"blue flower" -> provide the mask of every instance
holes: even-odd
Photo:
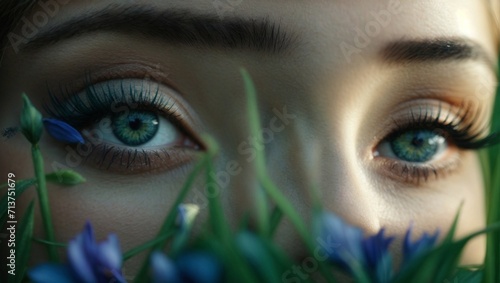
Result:
[[[215,283],[222,282],[222,267],[216,257],[206,252],[192,252],[183,254],[174,261],[159,252],[154,252],[151,257],[151,264],[153,279],[153,283],[180,283],[184,282],[201,283]]]
[[[346,223],[339,217],[331,213],[322,213],[317,219],[316,225],[316,230],[318,234],[317,242],[329,257],[329,260],[336,264],[353,272],[354,265],[360,265],[364,266],[366,261],[362,244],[363,238],[363,234],[362,230]]]
[[[122,262],[122,253],[116,235],[110,235],[107,240],[100,243],[96,243],[92,227],[88,222],[82,233],[69,243],[67,251],[67,264],[46,264],[38,266],[29,271],[29,276],[32,281],[36,283],[54,282],[89,283],[104,283],[113,282],[124,283],[125,281],[121,272]]]
[[[51,136],[59,141],[67,143],[79,143],[83,144],[85,142],[82,136],[78,131],[68,124],[59,120],[50,118],[44,118],[43,123],[47,131]]]
[[[316,228],[320,235],[317,239],[318,243],[328,256],[330,261],[335,264],[354,275],[358,274],[360,271],[364,271],[366,275],[370,275],[373,281],[381,283],[390,281],[393,273],[392,256],[389,251],[389,247],[395,237],[388,237],[384,234],[386,229],[381,229],[377,234],[364,238],[362,230],[359,228],[348,224],[339,217],[332,213],[322,212],[316,220]]]
[[[390,245],[394,239],[394,237],[387,237],[383,235],[385,230],[383,227],[377,234],[369,237],[363,240],[362,244],[366,260],[367,266],[373,278],[377,280],[376,282],[389,282],[392,276],[392,257],[388,249]]]
[[[439,229],[432,235],[425,232],[423,234],[420,238],[412,242],[411,240],[411,236],[413,228],[413,225],[411,225],[407,231],[404,239],[403,248],[404,264],[408,263],[417,257],[428,251],[434,247],[437,241],[439,234]]]
[[[160,283],[165,282],[174,283],[178,283],[182,282],[181,280],[181,276],[174,262],[169,258],[159,252],[154,252],[151,257],[151,265],[153,280],[154,283]]]

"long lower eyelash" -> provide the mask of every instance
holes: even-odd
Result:
[[[159,94],[159,86],[155,91],[145,87],[142,83],[139,87],[132,82],[121,81],[118,91],[111,82],[103,82],[98,85],[101,87],[91,84],[90,76],[86,79],[84,91],[80,94],[76,94],[69,91],[65,88],[61,88],[60,95],[55,94],[48,88],[50,103],[44,103],[44,109],[50,116],[66,122],[71,125],[77,128],[82,128],[98,121],[114,112],[121,112],[120,107],[133,108],[147,110],[154,112],[160,112],[165,116],[176,122],[177,114],[172,110],[174,103],[169,99],[167,99]]]
[[[477,122],[479,117],[480,111],[473,111],[472,105],[463,105],[454,114],[451,106],[444,120],[442,119],[443,107],[440,103],[437,113],[429,108],[419,108],[418,113],[410,111],[410,121],[402,125],[394,121],[396,125],[397,129],[391,136],[395,137],[408,130],[420,130],[424,129],[434,131],[444,136],[452,141],[454,145],[462,149],[479,149],[495,145],[500,144],[500,132],[495,132],[490,134],[485,137],[479,139],[488,129],[488,125],[477,126]],[[450,119],[451,115],[455,118]]]
[[[403,163],[399,161],[387,160],[386,166],[395,178],[399,179],[406,183],[412,183],[418,186],[419,185],[432,179],[435,180],[444,177],[449,173],[454,171],[461,163],[461,159],[458,157],[456,157],[449,161],[445,164],[437,165],[428,164],[424,165],[419,165],[408,163]]]

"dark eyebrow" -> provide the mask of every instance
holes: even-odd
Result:
[[[494,70],[496,70],[496,61],[492,58],[488,54],[481,45],[470,40],[459,38],[437,38],[439,39],[419,40],[409,40],[395,41],[388,44],[382,49],[381,56],[383,60],[389,63],[397,63],[434,62],[452,60],[481,60]]]
[[[156,8],[144,7],[136,5],[122,8],[111,6],[99,11],[78,16],[58,25],[39,32],[24,44],[20,49],[31,49],[38,48],[87,33],[101,31],[118,31],[126,33],[136,33],[150,37],[159,38],[172,44],[182,44],[192,46],[201,47],[250,50],[268,53],[281,53],[291,46],[293,38],[289,33],[285,33],[278,23],[271,22],[268,18],[258,19],[248,19],[232,17],[219,18],[217,15],[199,14],[186,10],[160,10]]]

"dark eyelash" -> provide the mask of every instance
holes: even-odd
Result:
[[[132,82],[126,82],[122,80],[118,91],[108,82],[101,82],[99,90],[95,84],[90,83],[90,77],[85,81],[85,87],[82,94],[76,95],[65,89],[61,89],[61,94],[57,95],[48,88],[50,103],[44,103],[44,108],[47,113],[54,118],[64,121],[76,128],[82,128],[98,121],[114,112],[122,112],[126,110],[122,110],[113,109],[113,107],[125,107],[129,110],[146,110],[154,112],[159,112],[173,123],[178,125],[179,121],[179,116],[173,111],[174,103],[159,94],[159,86],[153,94],[150,88],[146,89],[142,83],[140,89]]]
[[[470,149],[474,150],[484,148],[495,145],[500,144],[500,132],[495,132],[490,134],[485,137],[479,139],[488,129],[487,125],[483,125],[474,129],[477,124],[476,121],[478,120],[480,111],[474,111],[472,104],[462,106],[454,115],[454,119],[449,119],[451,114],[453,114],[451,107],[443,121],[441,116],[443,109],[442,103],[440,104],[436,113],[429,108],[419,108],[418,113],[416,113],[412,110],[409,115],[409,121],[401,124],[394,120],[397,129],[389,135],[388,140],[396,137],[410,130],[430,130],[451,140],[453,144],[462,149]]]

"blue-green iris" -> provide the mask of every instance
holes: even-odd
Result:
[[[128,113],[119,115],[113,117],[112,122],[113,133],[120,141],[129,146],[138,146],[147,143],[155,136],[158,131],[159,125],[159,120],[158,115],[149,111],[132,111]]]
[[[425,162],[431,160],[435,156],[439,149],[441,136],[429,130],[411,130],[401,134],[390,141],[390,145],[393,152],[397,157],[405,161],[412,162]]]

